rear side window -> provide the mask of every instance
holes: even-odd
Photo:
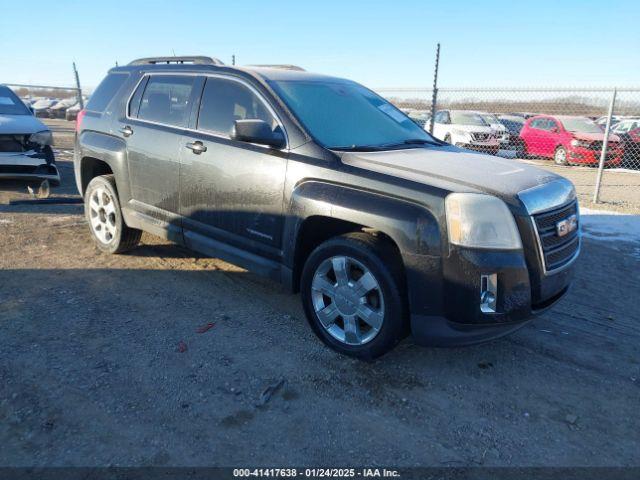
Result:
[[[190,76],[152,75],[148,81],[141,100],[138,113],[138,118],[153,122],[186,128],[191,109],[192,93],[196,77]]]
[[[97,112],[104,112],[107,107],[116,94],[120,89],[128,77],[128,74],[109,74],[100,84],[94,92],[86,106],[86,109]]]
[[[278,125],[261,100],[247,87],[237,81],[210,77],[206,81],[201,101],[197,129],[229,135],[236,120],[253,119],[259,119],[268,123],[273,129]]]

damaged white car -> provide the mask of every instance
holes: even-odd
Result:
[[[60,184],[60,176],[55,162],[54,153],[52,148],[53,140],[51,131],[41,121],[34,117],[32,113],[10,88],[0,84],[0,179],[14,179],[30,181],[39,181],[48,180],[53,187]]]

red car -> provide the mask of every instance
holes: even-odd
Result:
[[[525,146],[525,151],[527,155],[553,158],[557,165],[578,164],[598,165],[605,136],[602,130],[594,121],[586,117],[574,116],[557,116],[539,115],[526,120],[520,134]],[[618,136],[610,134],[609,139],[606,165],[619,165],[622,160],[624,149]]]

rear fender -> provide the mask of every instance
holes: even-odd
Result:
[[[128,176],[128,169],[126,159],[126,144],[122,139],[109,135],[99,133],[92,131],[85,131],[80,135],[76,151],[79,152],[78,165],[76,165],[75,171],[76,181],[79,191],[83,196],[88,182],[83,182],[82,169],[86,158],[94,158],[105,162],[111,169],[115,177],[119,198],[122,205],[126,204],[130,198],[129,184],[127,180]]]

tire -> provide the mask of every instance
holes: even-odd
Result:
[[[563,146],[558,146],[555,151],[554,154],[554,161],[556,165],[568,165],[567,154],[566,150]]]
[[[328,240],[316,248],[307,259],[303,269],[301,281],[301,296],[307,320],[315,333],[325,344],[339,353],[366,360],[374,359],[388,352],[409,333],[409,326],[402,263],[395,249],[385,240],[369,234],[359,232],[347,234]],[[338,270],[346,271],[346,277],[337,275]],[[317,312],[329,312],[322,316]]]
[[[96,245],[102,252],[113,254],[123,253],[135,247],[139,242],[142,234],[141,230],[131,228],[126,225],[123,219],[114,178],[113,175],[104,175],[93,178],[89,184],[85,193],[85,216]]]

